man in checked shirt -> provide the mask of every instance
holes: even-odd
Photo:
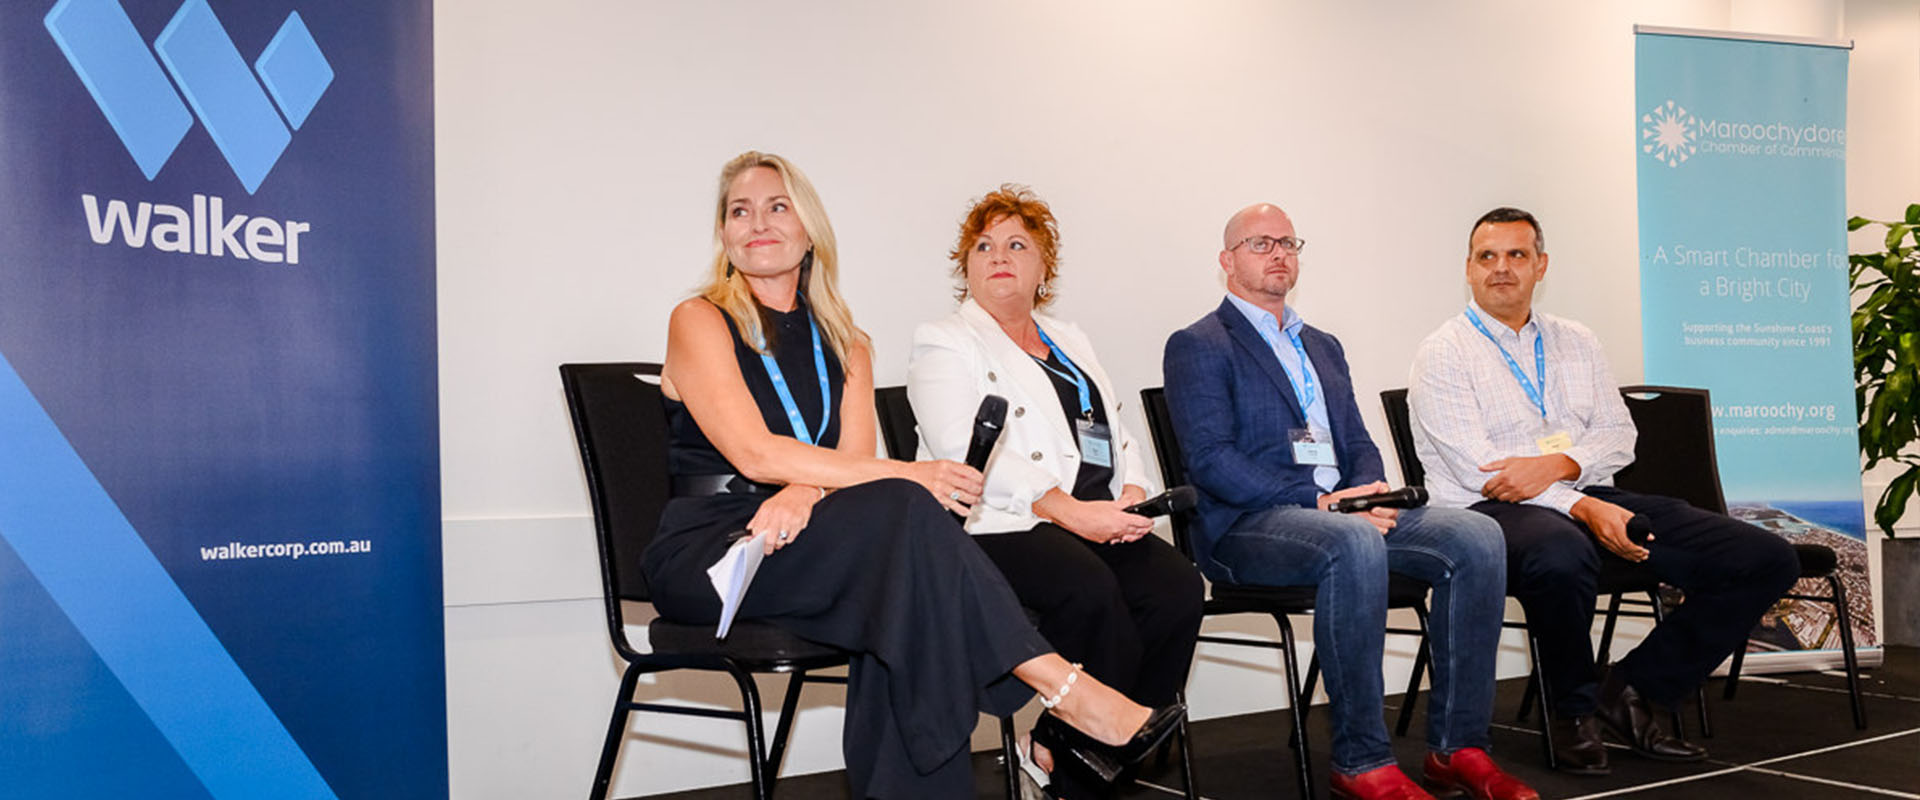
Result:
[[[1661,719],[1744,641],[1761,614],[1797,580],[1797,555],[1784,540],[1754,526],[1671,499],[1612,488],[1612,475],[1632,461],[1636,432],[1595,335],[1583,325],[1532,310],[1533,287],[1546,275],[1548,259],[1539,222],[1522,209],[1498,208],[1482,216],[1472,227],[1464,271],[1474,300],[1421,343],[1412,365],[1409,398],[1416,449],[1434,505],[1472,508],[1498,521],[1508,542],[1508,593],[1520,599],[1535,637],[1554,708],[1555,753],[1561,769],[1582,775],[1609,772],[1602,727],[1644,756],[1667,761],[1701,761],[1707,751],[1663,729]],[[1599,567],[1606,558],[1648,563],[1663,582],[1683,589],[1686,600],[1627,655],[1605,670],[1596,670],[1590,637]]]

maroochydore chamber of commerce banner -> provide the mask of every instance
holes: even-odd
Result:
[[[28,0],[0,13],[0,561],[0,796],[27,798],[446,798],[447,792],[436,380],[431,0]]]
[[[1646,381],[1711,390],[1719,468],[1731,513],[1801,543],[1826,545],[1836,551],[1851,605],[1855,642],[1874,645],[1852,371],[1844,197],[1848,51],[1842,47],[1642,30],[1636,38],[1636,138],[1641,291]],[[1800,652],[1781,661],[1838,660],[1838,620],[1828,604],[1784,601],[1764,617],[1752,640],[1754,650]],[[1822,583],[1800,587],[1804,593],[1827,595]]]

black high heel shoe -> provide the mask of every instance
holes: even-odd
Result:
[[[1055,754],[1056,759],[1065,754],[1090,770],[1103,781],[1110,783],[1116,780],[1122,771],[1141,761],[1167,739],[1185,717],[1186,709],[1183,703],[1176,702],[1153,710],[1149,717],[1125,744],[1117,746],[1105,744],[1082,732],[1050,713],[1041,714],[1033,730],[1034,740]]]

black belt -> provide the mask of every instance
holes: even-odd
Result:
[[[754,482],[736,474],[680,475],[672,477],[672,494],[677,497],[695,497],[730,494],[770,495],[784,488],[780,485]]]

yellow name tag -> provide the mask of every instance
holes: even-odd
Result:
[[[1540,453],[1544,455],[1549,455],[1559,453],[1569,449],[1573,446],[1573,441],[1568,433],[1562,431],[1538,438],[1536,442]]]

